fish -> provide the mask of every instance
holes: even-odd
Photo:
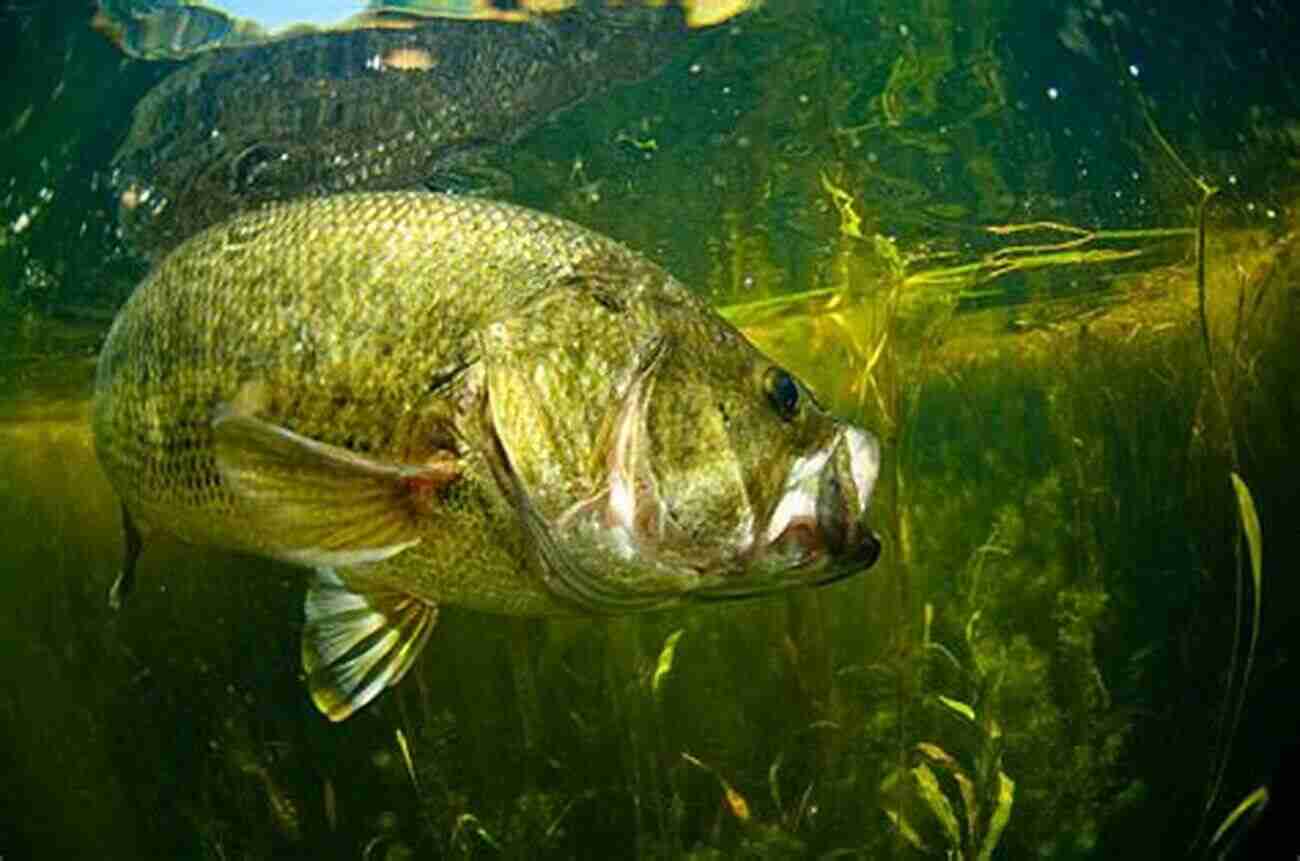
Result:
[[[649,259],[604,235],[554,216],[490,199],[425,192],[367,192],[278,202],[214,225],[182,243],[146,276],[116,315],[98,360],[91,422],[97,457],[122,504],[125,560],[109,599],[121,607],[148,537],[163,532],[188,543],[263,556],[310,569],[300,655],[312,700],[330,720],[342,721],[402,678],[425,643],[444,604],[517,617],[604,616],[759,595],[836,581],[870,568],[882,551],[867,512],[880,467],[880,444],[870,431],[830,415],[802,382],[761,352],[699,296]]]
[[[546,121],[612,87],[644,79],[661,69],[694,36],[676,9],[565,10],[535,24],[433,19],[406,22],[406,26],[312,33],[243,48],[207,52],[180,66],[144,95],[132,112],[131,126],[112,159],[108,176],[116,205],[120,233],[130,249],[153,262],[192,234],[231,215],[273,201],[351,191],[476,188],[485,183],[496,192],[504,179],[476,165],[490,150],[513,142]]]

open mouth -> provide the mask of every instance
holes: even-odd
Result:
[[[846,426],[826,448],[796,461],[789,472],[784,491],[769,520],[764,553],[787,557],[794,565],[807,564],[823,558],[869,567],[879,556],[881,543],[865,522],[872,489],[879,471],[879,447],[872,435],[856,428]]]
[[[783,492],[770,517],[761,544],[757,546],[751,564],[771,566],[773,574],[742,576],[731,582],[698,590],[691,597],[706,601],[742,599],[797,586],[825,586],[869,569],[879,558],[882,547],[878,535],[867,525],[866,516],[871,493],[879,470],[879,445],[866,431],[847,426],[823,449],[797,460],[790,469]]]

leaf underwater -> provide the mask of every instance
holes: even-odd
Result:
[[[685,629],[677,629],[668,636],[660,653],[652,679],[652,693],[658,695],[661,684],[672,670],[676,647]]]

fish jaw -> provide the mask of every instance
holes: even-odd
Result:
[[[624,572],[623,585],[634,593],[661,595],[665,604],[686,598],[712,600],[746,597],[790,588],[832,582],[870,568],[881,555],[880,539],[868,524],[869,503],[880,469],[880,447],[872,433],[850,425],[840,425],[826,444],[793,460],[780,493],[767,518],[757,519],[751,508],[713,548],[693,547],[679,533],[652,473],[640,456],[642,426],[634,394],[618,422],[610,454],[607,484],[598,494],[573,506],[554,523],[557,532],[569,535],[569,545],[584,545]]]
[[[878,441],[870,432],[846,424],[841,431],[827,466],[820,476],[817,505],[817,520],[831,555],[864,568],[873,565],[880,555],[881,547],[879,539],[868,524],[868,511],[872,494],[880,471],[880,449]]]
[[[788,472],[784,488],[767,521],[761,544],[753,550],[756,556],[775,558],[796,569],[822,562],[838,563],[837,568],[856,565],[858,569],[870,567],[880,555],[880,542],[866,521],[871,494],[879,473],[880,451],[878,443],[870,432],[845,424],[825,447],[796,459]]]

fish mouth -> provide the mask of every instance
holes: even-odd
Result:
[[[788,473],[782,493],[768,518],[766,531],[756,538],[749,565],[772,572],[740,575],[733,580],[693,591],[690,598],[708,602],[744,599],[796,587],[820,587],[835,583],[871,568],[879,558],[883,547],[879,536],[867,523],[868,504],[879,472],[880,448],[872,434],[851,426],[843,426],[826,447],[796,460]]]
[[[821,472],[815,509],[819,534],[829,554],[845,564],[859,566],[859,570],[870,568],[880,556],[881,544],[878,536],[866,523],[871,494],[879,474],[880,456],[879,444],[871,433],[851,426],[843,429],[833,448],[827,467]]]
[[[882,554],[881,539],[867,523],[868,504],[879,473],[880,448],[873,434],[855,427],[842,424],[824,447],[796,459],[787,472],[783,488],[769,516],[757,522],[750,517],[737,538],[739,552],[727,561],[715,558],[716,570],[706,563],[696,566],[696,584],[679,596],[685,600],[708,602],[745,599],[792,589],[826,586],[870,569]],[[637,447],[620,436],[617,460],[603,521],[610,534],[618,536],[625,552],[655,557],[658,545],[672,528],[671,517],[665,513],[653,481],[639,484],[633,480],[629,451]],[[633,426],[620,421],[623,430]]]

